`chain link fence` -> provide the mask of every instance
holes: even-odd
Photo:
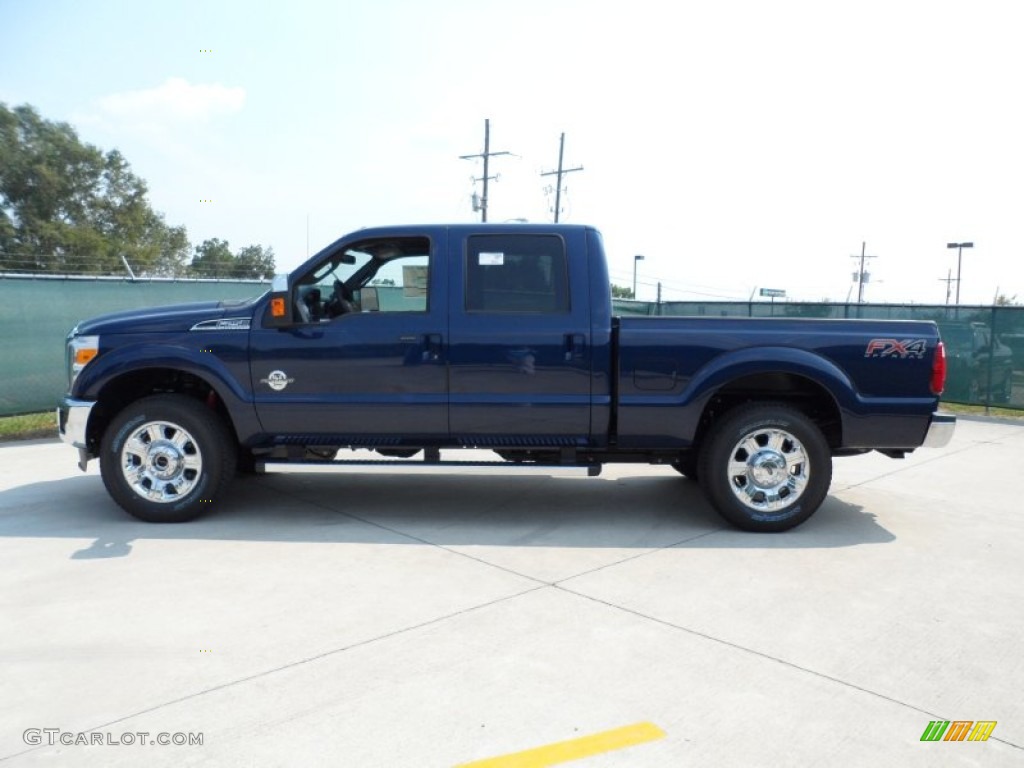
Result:
[[[203,280],[133,280],[114,278],[55,277],[57,278],[0,276],[0,415],[12,415],[52,409],[66,388],[64,340],[69,330],[80,320],[119,310],[196,301],[246,298],[264,293],[268,284],[257,281]],[[624,316],[756,317],[817,318],[912,319],[936,321],[946,345],[950,369],[944,401],[1024,410],[1024,307],[1010,307],[770,302],[646,302],[614,300],[614,313]]]
[[[54,408],[67,386],[65,367],[65,337],[79,321],[114,311],[188,302],[244,298],[261,294],[269,285],[258,281],[178,280],[133,280],[117,278],[75,277],[14,277],[0,274],[0,416],[43,411]]]

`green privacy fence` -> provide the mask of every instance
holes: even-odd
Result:
[[[645,316],[827,318],[932,320],[937,323],[947,351],[948,375],[943,401],[1024,410],[1024,307],[869,304],[802,303],[788,302],[646,302],[615,300],[614,311],[619,316]]]
[[[136,280],[68,277],[56,278],[0,276],[0,416],[48,410],[55,407],[66,386],[64,340],[69,330],[78,322],[98,315],[119,310],[197,301],[244,298],[261,294],[268,288],[267,284],[254,281],[172,280]]]
[[[254,281],[174,280],[136,280],[101,278],[64,278],[0,276],[0,416],[52,409],[65,389],[64,338],[78,321],[117,310],[195,301],[244,298],[264,293],[268,284]],[[846,304],[775,302],[644,302],[615,300],[615,313],[624,316],[649,315],[712,317],[770,317],[920,319],[937,321],[946,346],[949,359],[949,376],[944,401],[1024,409],[1024,307]],[[386,311],[389,298],[381,295],[381,307]]]

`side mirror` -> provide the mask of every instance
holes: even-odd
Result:
[[[294,325],[292,299],[291,292],[289,288],[287,275],[276,275],[272,281],[269,305],[265,315],[264,326],[272,328],[286,328]]]
[[[373,311],[379,311],[379,304],[378,289],[375,287],[363,287],[360,292],[360,307],[362,312]]]

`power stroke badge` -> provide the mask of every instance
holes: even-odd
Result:
[[[273,370],[267,377],[260,380],[260,383],[265,383],[272,389],[276,391],[281,391],[285,389],[287,385],[294,382],[294,378],[288,377],[286,373],[280,370]]]

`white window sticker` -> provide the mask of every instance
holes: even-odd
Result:
[[[484,266],[499,266],[504,264],[504,254],[501,252],[481,252],[479,255],[479,265]]]

